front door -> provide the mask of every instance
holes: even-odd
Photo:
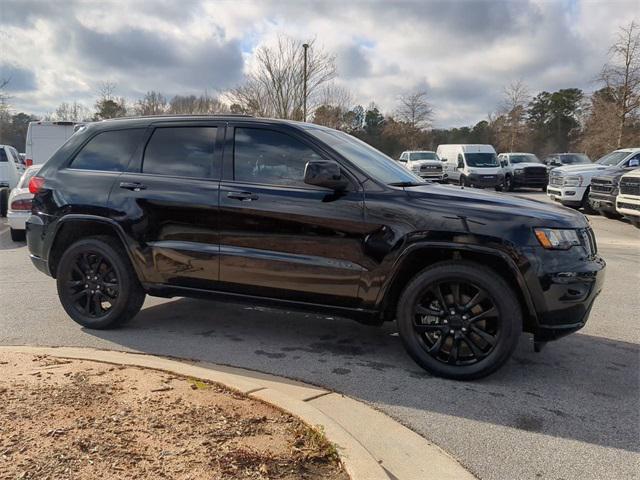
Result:
[[[218,206],[219,184],[224,125],[198,122],[182,124],[157,124],[151,129],[145,146],[127,171],[120,176],[113,187],[110,199],[110,207],[128,220],[124,223],[120,222],[129,237],[134,240],[134,257],[143,270],[142,274],[147,282],[194,288],[211,289],[216,288],[219,274]]]
[[[299,133],[275,126],[264,127],[236,125],[227,132],[223,179],[220,186],[220,279],[222,288],[232,292],[297,301],[348,306],[357,305],[358,285],[361,276],[363,256],[362,248],[365,235],[363,194],[359,184],[355,180],[346,192],[339,194],[327,189],[308,185],[303,182],[304,171],[307,161],[323,159],[323,154],[308,143]]]

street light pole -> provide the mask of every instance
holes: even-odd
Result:
[[[309,47],[308,43],[303,44],[304,54],[304,60],[303,83],[303,121],[306,122],[307,120],[307,52]]]

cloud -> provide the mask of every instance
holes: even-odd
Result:
[[[0,79],[4,81],[8,79],[9,83],[5,87],[6,91],[17,92],[33,91],[37,89],[37,84],[36,77],[33,71],[17,66],[9,64],[0,64]]]
[[[167,95],[227,90],[241,80],[243,72],[252,67],[251,55],[260,45],[271,44],[281,33],[302,40],[312,40],[337,57],[338,83],[352,90],[356,102],[365,105],[374,100],[387,114],[395,111],[399,95],[425,87],[434,106],[436,127],[473,125],[498,107],[504,86],[522,78],[533,95],[540,91],[576,87],[589,91],[598,87],[594,80],[607,58],[607,50],[618,27],[640,17],[638,2],[622,0],[613,2],[527,0],[352,2],[316,1],[273,0],[214,3],[200,0],[139,2],[105,1],[100,2],[8,0],[1,1],[3,63],[17,69],[15,86],[24,89],[11,96],[14,108],[40,113],[54,110],[61,101],[80,100],[91,106],[101,80],[117,83],[117,93],[133,100],[152,88]]]

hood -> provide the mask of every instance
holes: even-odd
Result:
[[[463,211],[468,219],[474,219],[478,224],[490,222],[496,218],[506,222],[507,228],[519,225],[555,227],[562,228],[585,228],[588,224],[585,216],[573,209],[545,202],[485,190],[432,183],[418,186],[406,187],[405,190],[412,202],[423,204],[427,211],[438,212],[442,215],[454,216]]]
[[[596,175],[591,179],[593,180],[597,178],[609,180],[613,181],[614,180],[618,180],[625,174],[625,170],[621,168],[615,167],[609,167]]]
[[[430,160],[427,159],[423,160],[411,160],[410,162],[412,166],[431,165],[442,165],[443,162],[442,162],[438,160]]]
[[[556,174],[568,175],[573,174],[579,174],[583,172],[595,172],[610,169],[610,166],[605,166],[595,163],[591,164],[570,165],[559,167],[553,169],[553,173]]]

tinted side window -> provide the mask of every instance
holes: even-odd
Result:
[[[217,176],[217,172],[212,172],[217,127],[164,127],[155,129],[145,151],[142,169],[144,173],[202,178]]]
[[[145,129],[130,129],[128,130],[109,131],[100,133],[91,139],[74,158],[70,166],[71,168],[82,169],[106,171],[124,171],[132,155],[139,144],[142,140]]]
[[[4,149],[5,148],[0,148],[0,162],[8,162],[8,158]]]
[[[235,128],[234,162],[234,180],[276,185],[291,185],[300,186],[305,185],[303,181],[306,163],[312,160],[318,160],[322,158],[300,141],[286,134],[269,130],[245,128]]]

